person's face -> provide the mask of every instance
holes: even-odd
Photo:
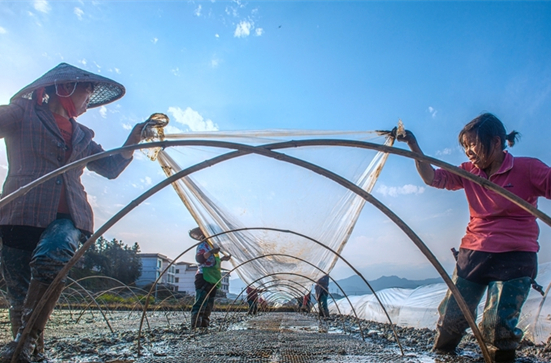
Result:
[[[94,87],[91,83],[85,82],[83,83],[78,83],[74,91],[71,96],[71,98],[74,104],[77,115],[78,116],[86,112],[92,94],[93,94]]]
[[[463,140],[462,144],[466,155],[469,159],[478,169],[483,170],[487,169],[496,159],[501,151],[499,143],[500,143],[500,138],[494,138],[490,144],[490,148],[485,154],[481,144],[478,140],[475,132],[468,132],[463,135]]]

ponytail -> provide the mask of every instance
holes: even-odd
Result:
[[[505,136],[505,140],[507,141],[509,147],[510,147],[514,146],[516,141],[520,140],[520,133],[516,131],[513,131],[511,132]]]

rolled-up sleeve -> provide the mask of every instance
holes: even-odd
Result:
[[[464,188],[463,181],[465,180],[459,176],[448,171],[443,169],[436,169],[435,172],[433,181],[430,186],[441,189],[454,190],[458,190]]]

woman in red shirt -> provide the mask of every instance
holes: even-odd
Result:
[[[487,298],[480,329],[489,350],[495,361],[512,361],[524,333],[516,327],[521,309],[537,274],[537,259],[539,230],[534,216],[503,197],[473,182],[443,169],[435,169],[428,163],[416,160],[417,170],[426,184],[438,188],[453,190],[464,189],[469,206],[470,217],[465,236],[462,238],[453,279],[475,318],[476,308],[487,289]],[[515,131],[507,134],[501,121],[492,114],[485,113],[472,120],[459,132],[459,141],[470,161],[462,164],[460,168],[486,179],[510,191],[535,206],[539,197],[551,198],[551,169],[537,158],[514,157],[505,150],[507,141],[512,147],[519,136]],[[437,326],[437,335],[433,350],[439,353],[453,353],[469,325],[449,290],[439,307],[440,316]],[[406,131],[406,136],[399,136],[398,140],[406,142],[413,152],[423,154],[412,132]]]

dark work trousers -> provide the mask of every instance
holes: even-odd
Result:
[[[7,286],[7,297],[12,308],[19,309],[23,306],[31,278],[46,284],[50,284],[60,271],[74,255],[83,236],[70,219],[61,218],[55,220],[46,228],[40,228],[24,226],[1,226],[2,238],[2,250],[0,255],[2,268],[2,273]]]

